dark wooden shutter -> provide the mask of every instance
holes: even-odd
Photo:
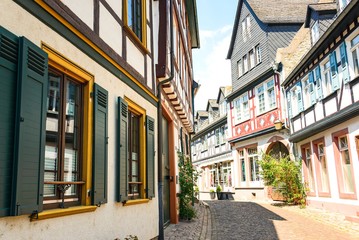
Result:
[[[1,81],[0,96],[0,107],[1,111],[0,118],[0,217],[10,215],[12,182],[13,162],[14,142],[15,115],[16,101],[17,72],[18,52],[18,37],[1,27],[0,28],[0,77]]]
[[[93,130],[93,149],[92,172],[92,204],[100,206],[102,204],[107,202],[107,181],[108,154],[108,92],[103,88],[96,84],[94,86],[94,114],[93,123],[94,121]]]
[[[117,169],[118,177],[117,182],[118,186],[117,195],[117,202],[123,202],[128,199],[128,179],[127,175],[128,157],[128,105],[126,101],[120,97],[118,97],[118,141],[117,150],[118,154],[117,163]]]
[[[155,123],[154,119],[148,116],[146,118],[146,151],[147,167],[147,171],[146,175],[147,179],[147,198],[151,198],[155,197],[155,138],[154,131]]]
[[[17,103],[15,125],[15,147],[17,150],[14,157],[15,169],[13,178],[15,189],[13,196],[14,201],[12,202],[11,215],[29,214],[35,211],[41,212],[42,208],[43,196],[44,166],[46,126],[46,111],[48,83],[48,59],[47,54],[38,47],[25,38],[21,36],[20,41],[18,81]]]

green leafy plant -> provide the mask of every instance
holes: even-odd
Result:
[[[222,187],[219,185],[217,185],[216,190],[216,192],[221,192],[222,191]]]
[[[216,192],[212,189],[210,189],[210,192],[212,193]]]
[[[178,164],[179,168],[179,175],[180,193],[178,194],[179,198],[179,215],[181,219],[186,219],[190,220],[196,216],[196,213],[192,205],[194,192],[195,183],[197,179],[199,174],[193,167],[189,157],[184,156],[181,152],[178,152],[178,156],[179,160]]]
[[[280,192],[286,202],[292,204],[299,204],[304,208],[306,201],[306,189],[304,185],[301,180],[301,161],[296,161],[290,160],[289,155],[288,157],[280,158],[278,159],[267,154],[264,154],[261,161],[258,162],[261,168],[261,175],[263,179],[266,186],[271,186],[275,188],[279,192]]]

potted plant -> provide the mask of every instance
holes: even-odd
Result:
[[[215,199],[215,191],[212,189],[210,189],[210,197],[211,199]]]
[[[222,187],[219,185],[218,184],[216,188],[217,196],[218,200],[222,200]]]

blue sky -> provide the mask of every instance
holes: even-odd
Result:
[[[200,37],[200,49],[193,49],[194,78],[201,86],[195,98],[195,111],[200,110],[205,110],[207,105],[208,99],[216,99],[219,91],[219,87],[224,86],[231,85],[231,79],[230,60],[226,60],[228,50],[237,6],[238,0],[224,0],[220,1],[216,0],[197,0],[197,9]]]

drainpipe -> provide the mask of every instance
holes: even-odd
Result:
[[[157,110],[158,143],[158,187],[159,209],[159,235],[158,240],[164,240],[164,229],[163,208],[163,181],[164,179],[162,170],[163,166],[162,151],[163,153],[162,138],[163,131],[162,126],[162,101],[161,97],[162,89],[163,84],[167,83],[173,80],[174,75],[173,54],[173,13],[172,0],[170,0],[170,39],[170,64],[171,70],[169,78],[159,82],[157,86],[157,95],[158,101],[157,106],[158,112]]]

